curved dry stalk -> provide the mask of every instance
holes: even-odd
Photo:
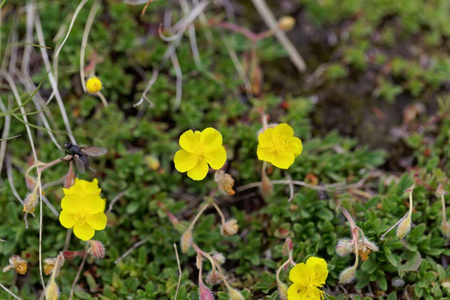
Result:
[[[19,105],[23,120],[25,121],[25,125],[26,129],[30,142],[30,144],[35,161],[37,161],[37,156],[31,131],[30,127],[28,124],[28,119],[24,108],[18,91],[14,81],[10,75],[6,72],[4,70],[0,70],[0,75],[6,79],[10,86],[17,103]]]
[[[278,29],[278,23],[264,0],[251,0],[265,22],[272,32],[273,31],[276,37],[280,43],[284,48],[288,54],[291,60],[299,71],[302,72],[306,70],[306,65],[304,61],[299,53],[294,46],[287,37],[286,33]]]
[[[40,19],[39,13],[37,11],[35,21],[35,25],[41,52],[42,57],[45,65],[46,70],[48,74],[51,85],[54,92],[66,129],[70,140],[73,144],[77,144],[72,131],[65,107],[58,89],[56,80],[52,72],[49,57],[46,49],[44,37],[41,24]]]
[[[0,287],[4,290],[14,298],[20,300],[22,299],[20,298],[13,293],[3,285],[0,283]]]
[[[86,94],[86,83],[84,69],[85,55],[87,43],[90,31],[92,27],[95,16],[97,12],[100,7],[100,1],[96,0],[92,6],[87,19],[83,34],[80,52],[80,77],[83,90]]]
[[[0,148],[0,175],[2,172],[3,164],[5,156],[6,151],[6,147],[8,140],[7,138],[9,134],[11,117],[8,113],[7,115],[7,109],[4,104],[1,98],[0,99],[0,108],[5,115],[5,121],[2,134],[2,138]],[[11,103],[10,101],[9,106],[9,108]]]
[[[149,240],[149,237],[147,237],[139,241],[134,244],[122,255],[117,259],[113,262],[116,264],[117,264],[127,256],[134,250],[145,243]]]
[[[83,7],[89,0],[82,0],[77,7],[75,11],[70,24],[66,35],[63,41],[56,51],[54,57],[54,59],[57,59],[62,48],[67,40],[69,36],[75,21],[78,14]],[[57,65],[56,68],[54,69],[57,69]]]

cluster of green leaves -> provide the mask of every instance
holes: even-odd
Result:
[[[172,244],[179,242],[180,232],[208,192],[215,187],[211,174],[202,182],[195,182],[173,170],[173,156],[178,147],[176,138],[186,130],[213,126],[222,133],[228,156],[227,171],[236,179],[236,186],[259,181],[261,165],[256,156],[257,133],[260,128],[260,108],[270,113],[273,122],[288,122],[304,142],[304,152],[288,170],[293,179],[317,178],[321,184],[356,182],[385,163],[387,153],[358,146],[357,140],[342,137],[334,131],[322,137],[314,136],[310,116],[315,107],[311,98],[284,96],[268,90],[259,99],[248,99],[240,93],[241,83],[224,44],[214,32],[214,42],[210,48],[203,30],[198,31],[202,62],[220,81],[221,85],[197,69],[187,39],[180,43],[177,52],[183,74],[183,100],[178,111],[173,110],[176,92],[174,71],[164,68],[148,96],[155,107],[131,107],[139,100],[149,78],[141,78],[141,70],[149,77],[154,66],[158,65],[168,46],[156,36],[165,2],[155,1],[144,17],[139,17],[141,8],[114,1],[105,1],[91,32],[87,58],[95,51],[100,59],[95,71],[104,84],[104,93],[111,105],[104,109],[96,97],[81,94],[78,79],[79,47],[90,4],[81,11],[60,56],[59,88],[64,92],[65,103],[78,144],[107,147],[109,154],[92,162],[97,172],[78,176],[84,179],[98,178],[108,204],[119,192],[126,191],[108,214],[108,227],[94,237],[105,244],[107,256],[102,260],[89,259],[80,282],[84,290],[75,292],[78,299],[169,299],[174,296],[179,274]],[[402,192],[412,183],[410,174],[403,175],[400,181],[389,181],[387,175],[376,180],[368,180],[367,187],[376,194],[365,202],[347,192],[319,192],[306,188],[296,189],[295,198],[288,204],[289,191],[286,185],[275,185],[273,194],[262,197],[257,189],[242,192],[230,199],[218,199],[227,217],[234,217],[240,226],[239,236],[221,237],[217,214],[209,209],[194,228],[194,240],[204,251],[220,251],[228,258],[224,266],[233,286],[244,290],[246,298],[265,297],[276,299],[278,294],[274,274],[284,258],[281,247],[287,234],[294,240],[294,259],[299,263],[312,254],[325,258],[329,265],[328,287],[336,287],[340,272],[353,262],[351,257],[339,257],[333,252],[339,238],[350,236],[348,225],[339,212],[339,202],[348,205],[358,224],[372,241],[379,243],[380,252],[371,254],[358,270],[356,283],[350,286],[350,291],[360,290],[362,295],[375,291],[380,298],[395,299],[407,289],[424,298],[439,298],[449,294],[440,284],[450,273],[441,265],[440,258],[450,254],[439,231],[440,203],[432,196],[438,182],[445,182],[450,124],[443,111],[443,121],[428,127],[425,134],[412,134],[406,140],[417,162],[423,182],[414,192],[416,210],[413,215],[414,228],[404,241],[400,241],[391,234],[382,242],[379,237],[407,211]],[[356,1],[328,1],[325,6],[313,1],[304,1],[307,12],[319,26],[342,22],[362,11],[370,11],[351,24],[349,43],[340,45],[336,51],[343,54],[340,60],[329,65],[326,73],[330,80],[343,80],[374,65],[367,60],[367,39],[372,29],[380,29],[395,40],[399,34],[391,23],[384,23],[390,15],[400,18],[405,39],[418,32],[406,21],[420,7],[417,0],[407,4],[363,5]],[[11,289],[25,299],[31,299],[40,285],[38,270],[38,218],[28,217],[29,229],[25,231],[21,207],[7,184],[0,200],[0,236],[8,241],[0,244],[0,263],[5,266],[10,255],[19,254],[29,261],[29,271],[20,290],[15,286]],[[404,87],[415,80],[423,83],[423,88],[415,92],[436,91],[448,72],[445,63],[424,71],[418,67],[417,57],[406,58],[392,57],[380,51],[379,69],[389,63]],[[24,198],[27,193],[22,173],[31,152],[23,124],[13,119],[10,136],[22,135],[8,143],[14,167],[12,174],[19,195]],[[39,10],[46,40],[51,41],[62,24],[66,24],[77,3],[40,2]],[[50,210],[44,207],[43,258],[54,257],[63,247],[66,233]],[[194,251],[187,254],[180,257],[183,270],[179,299],[198,299]],[[80,260],[66,261],[58,280],[63,299],[67,297]],[[40,160],[49,161],[62,156],[45,134],[35,136]],[[282,48],[271,39],[258,44],[258,55],[262,65],[284,54]],[[67,165],[62,164],[43,173],[44,183],[59,179],[67,170]],[[60,186],[46,189],[46,196],[58,210],[62,192]],[[118,264],[113,262],[141,238],[149,240]],[[429,30],[440,38],[449,34],[437,19],[421,21],[436,24]],[[239,54],[249,49],[240,35],[231,35],[232,45]],[[50,109],[54,116],[53,128],[65,128],[54,104]],[[0,282],[8,286],[17,278],[13,273],[0,273]],[[175,229],[167,217],[168,210],[183,220]],[[38,83],[45,77],[44,69],[37,66],[32,78]],[[147,163],[149,154],[160,162],[160,168],[152,169]],[[387,99],[397,96],[399,91],[387,88],[381,95]],[[270,175],[271,179],[285,179],[285,174],[275,168]],[[84,245],[73,237],[70,250],[81,250]],[[12,24],[8,22],[1,28],[4,43]],[[227,299],[227,294],[219,287],[213,287],[219,299]],[[39,92],[51,94],[50,84],[46,80]],[[436,14],[439,9],[427,4],[427,14]],[[346,296],[327,289],[328,293],[341,300]],[[19,19],[19,30],[25,31],[25,19]],[[37,124],[36,116],[30,116],[30,123]],[[59,142],[64,143],[65,135],[58,135]],[[8,297],[1,289],[0,297]],[[7,93],[1,92],[0,96],[5,99]],[[432,157],[424,155],[429,149]],[[174,9],[174,17],[181,17]]]

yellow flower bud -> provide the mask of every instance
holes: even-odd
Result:
[[[278,23],[278,28],[283,31],[288,31],[292,29],[295,25],[296,22],[294,18],[289,16],[285,16],[281,18]]]
[[[154,170],[158,170],[160,166],[160,162],[156,156],[151,155],[147,155],[145,158],[145,162],[150,169]]]
[[[102,88],[102,82],[96,77],[90,77],[86,83],[86,88],[89,93],[95,93],[101,90]]]

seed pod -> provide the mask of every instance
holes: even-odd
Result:
[[[351,266],[353,267],[349,267],[342,271],[339,276],[339,282],[342,284],[347,284],[353,281],[355,277],[356,271],[356,266]]]
[[[182,235],[181,240],[181,249],[183,253],[187,253],[187,252],[191,246],[193,242],[192,234],[192,230],[189,229]]]

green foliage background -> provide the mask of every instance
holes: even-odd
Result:
[[[257,189],[240,192],[231,198],[219,196],[217,201],[228,217],[237,219],[240,230],[237,236],[221,237],[219,230],[219,217],[209,209],[195,228],[194,239],[204,251],[221,251],[228,258],[224,266],[233,286],[242,290],[247,299],[279,299],[274,274],[284,260],[281,250],[287,230],[294,243],[294,259],[300,263],[313,254],[327,260],[330,272],[325,290],[329,299],[344,299],[352,294],[355,298],[400,299],[406,294],[422,299],[439,299],[450,296],[442,284],[450,278],[448,240],[444,239],[439,229],[442,220],[440,201],[433,195],[439,182],[449,191],[450,113],[449,90],[450,2],[445,0],[353,1],[326,0],[281,1],[283,5],[271,6],[276,16],[293,15],[299,23],[289,35],[308,64],[306,74],[298,74],[274,37],[258,42],[257,51],[264,78],[261,96],[247,97],[218,29],[198,26],[197,35],[202,65],[219,79],[220,85],[195,66],[188,37],[184,37],[176,51],[183,73],[183,95],[180,110],[173,110],[176,90],[174,69],[167,63],[148,95],[155,107],[134,107],[151,76],[152,68],[158,65],[168,46],[156,33],[167,6],[171,7],[175,21],[182,17],[179,7],[167,1],[155,1],[141,18],[142,7],[104,0],[89,37],[87,57],[95,51],[100,59],[95,71],[104,84],[103,92],[110,105],[104,109],[97,98],[81,92],[78,70],[81,40],[91,1],[81,11],[59,58],[59,86],[78,144],[107,147],[109,154],[92,162],[97,172],[78,176],[84,179],[97,178],[108,202],[121,192],[126,192],[110,212],[106,229],[94,237],[104,243],[107,253],[104,260],[88,259],[76,293],[77,299],[168,299],[174,297],[178,273],[173,247],[180,239],[180,234],[171,224],[164,211],[169,210],[181,220],[190,221],[203,198],[215,187],[211,173],[203,182],[195,182],[174,170],[173,156],[178,148],[178,136],[188,129],[201,130],[212,125],[222,133],[228,156],[227,170],[236,180],[235,187],[260,180],[261,162],[256,158],[257,132],[261,127],[260,109],[270,114],[271,122],[288,122],[304,143],[304,151],[288,171],[294,180],[304,180],[311,173],[323,184],[364,181],[361,189],[370,194],[370,198],[359,197],[349,191],[327,193],[299,187],[290,203],[288,187],[276,185],[272,195],[263,197]],[[8,183],[4,165],[0,201],[0,237],[8,241],[0,244],[0,264],[5,267],[11,255],[18,254],[30,261],[28,274],[19,277],[11,272],[0,274],[0,282],[25,299],[34,299],[40,289],[38,258],[39,218],[28,217],[30,229],[25,229],[22,210]],[[334,250],[338,239],[350,236],[348,224],[340,213],[339,205],[345,205],[368,237],[381,247],[358,269],[356,282],[343,288],[338,283],[339,273],[353,262],[352,257],[338,257]],[[27,193],[23,175],[31,151],[24,125],[13,118],[9,136],[21,135],[7,143],[13,167],[12,174],[18,194],[23,198]],[[62,24],[68,25],[78,3],[74,1],[37,1],[47,46],[55,49],[53,39]],[[55,257],[64,245],[66,232],[48,208],[44,207],[43,258]],[[398,240],[392,232],[382,242],[379,237],[407,211],[405,190],[414,182],[414,174],[418,182],[414,195],[413,229],[404,240]],[[1,43],[7,45],[9,32],[15,25],[21,36],[26,30],[26,15],[17,11],[25,3],[8,0],[2,9]],[[194,250],[180,257],[183,270],[179,299],[198,299]],[[266,29],[250,2],[240,4],[235,22],[256,31]],[[50,161],[63,155],[50,141],[47,133],[33,130],[40,160]],[[46,99],[52,92],[37,47],[31,72],[34,83],[44,82],[39,91]],[[58,279],[63,299],[67,298],[79,264],[77,260],[66,262]],[[225,32],[241,60],[251,48],[250,43],[239,34]],[[417,102],[426,110],[409,123],[402,122],[402,111]],[[66,173],[67,165],[59,165],[45,173],[44,182],[54,181]],[[58,209],[63,190],[59,186],[46,189],[46,196]],[[146,237],[148,241],[117,265],[113,262],[136,242]],[[56,119],[51,128],[63,130],[64,126],[54,99],[49,109]],[[151,170],[145,160],[149,154],[159,159],[160,170]],[[0,96],[5,105],[11,92],[3,81]],[[207,11],[208,17],[221,16],[224,10],[215,6]],[[375,119],[372,107],[380,107],[385,113],[386,119]],[[82,250],[83,244],[73,237],[70,250]],[[281,170],[273,170],[271,180],[286,178]],[[219,299],[228,299],[221,286],[214,289]],[[398,126],[404,133],[399,138],[390,133]],[[23,100],[28,98],[26,90],[18,83]],[[58,142],[65,143],[66,135],[58,134]],[[25,108],[29,112],[36,111],[30,102]],[[2,47],[1,58],[12,47]],[[30,123],[37,124],[37,117],[29,116]],[[0,298],[8,299],[8,295],[0,289]],[[214,36],[212,44],[206,37],[208,32]]]

